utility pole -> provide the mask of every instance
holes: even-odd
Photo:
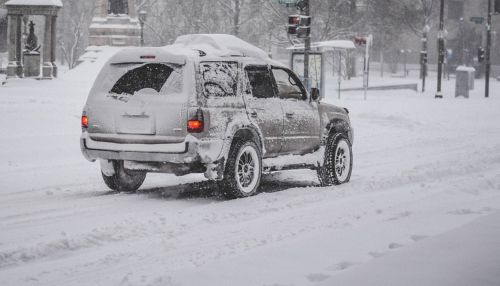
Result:
[[[367,96],[369,81],[369,74],[370,68],[369,70],[370,64],[370,50],[372,46],[373,42],[373,36],[371,33],[369,36],[365,38],[365,47],[364,68],[364,78],[363,82],[364,88],[364,100],[367,100]]]
[[[306,38],[305,37],[304,64],[304,83],[307,90],[311,89],[310,88],[309,75],[309,56],[311,48],[311,37],[309,32]],[[308,17],[310,16],[310,1],[308,0],[304,0],[304,6],[305,4],[304,10],[305,16]]]
[[[428,52],[427,46],[428,42],[428,33],[430,29],[429,25],[425,25],[423,31],[422,43],[421,60],[421,68],[422,88],[422,93],[426,92],[425,91],[426,83],[427,70]]]
[[[486,53],[485,58],[486,62],[485,67],[485,97],[488,98],[489,96],[490,79],[491,61],[491,35],[492,13],[493,15],[492,8],[492,1],[488,0],[488,7],[487,30],[487,34]]]
[[[309,68],[311,45],[311,30],[312,18],[310,15],[310,0],[280,0],[280,4],[285,4],[288,8],[293,6],[300,10],[300,15],[291,15],[288,17],[287,34],[290,36],[295,36],[299,39],[304,39],[304,75],[303,83],[308,91],[310,87],[309,73],[310,74]]]
[[[441,0],[440,13],[440,23],[438,35],[438,74],[437,91],[435,97],[436,99],[440,99],[443,98],[442,91],[442,73],[444,61],[444,0]]]

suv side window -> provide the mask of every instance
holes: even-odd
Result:
[[[305,100],[307,99],[307,95],[302,85],[296,76],[290,71],[280,68],[273,68],[272,71],[277,87],[280,98],[285,99],[290,99]]]
[[[252,90],[253,97],[258,98],[270,98],[275,97],[275,93],[271,76],[270,72],[267,66],[249,66],[245,68]]]
[[[205,97],[229,97],[237,95],[238,75],[238,64],[234,62],[202,62],[200,65],[200,70],[202,86]]]

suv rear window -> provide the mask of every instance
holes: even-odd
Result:
[[[155,63],[156,64],[147,64],[131,70],[125,73],[114,85],[110,92],[117,94],[130,94],[132,95],[138,91],[148,88],[153,89],[159,93],[172,73],[173,69],[167,65]]]
[[[200,65],[201,81],[204,94],[207,97],[225,97],[236,96],[237,92],[238,74],[238,67],[237,63],[233,62],[202,62]]]

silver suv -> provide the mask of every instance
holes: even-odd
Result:
[[[123,50],[111,58],[101,71],[90,93],[82,114],[81,150],[89,161],[99,160],[104,181],[109,188],[120,191],[135,191],[141,186],[148,172],[172,173],[178,175],[193,173],[204,173],[206,178],[217,181],[224,196],[234,198],[251,196],[257,192],[262,172],[305,168],[316,169],[322,185],[342,184],[349,181],[353,164],[352,149],[353,135],[347,109],[320,102],[318,89],[308,93],[295,73],[280,63],[272,60],[261,50],[237,38],[227,35],[186,35],[178,38],[173,45],[159,48],[132,48]]]

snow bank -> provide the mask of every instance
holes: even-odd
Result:
[[[5,3],[6,6],[28,5],[39,6],[51,6],[62,7],[63,5],[61,1],[62,0],[10,0]]]
[[[375,286],[398,285],[412,286],[431,285],[447,286],[497,285],[500,280],[500,211],[488,216],[480,218],[466,225],[451,231],[423,241],[417,244],[351,269],[316,285],[323,286],[339,285],[362,286],[370,285]]]
[[[471,67],[464,66],[460,66],[455,70],[458,71],[474,72],[476,71],[475,68]]]
[[[321,48],[326,50],[331,49],[335,50],[336,49],[355,49],[356,47],[354,43],[352,41],[348,40],[333,40],[329,41],[315,42],[311,43],[311,48]],[[289,50],[303,50],[304,48],[304,44],[299,44],[286,48]]]
[[[92,85],[99,72],[104,66],[115,54],[124,49],[123,47],[113,47],[103,46],[99,47],[95,46],[91,46],[86,49],[84,54],[78,59],[79,64],[73,69],[61,74],[57,80],[67,81],[68,80],[72,81],[75,80],[83,80],[89,83],[89,85]]]

